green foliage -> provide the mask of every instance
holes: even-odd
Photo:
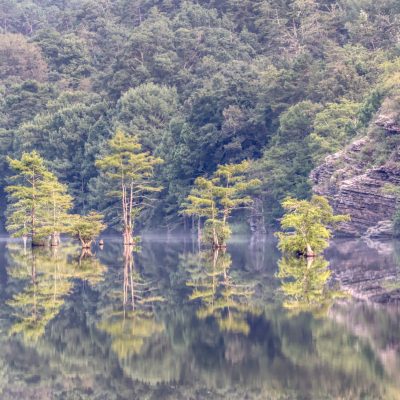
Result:
[[[309,136],[313,130],[313,125],[315,117],[322,107],[309,101],[304,101],[291,107],[280,116],[280,126],[278,132],[272,139],[271,144],[266,150],[263,156],[259,161],[255,163],[254,169],[256,174],[262,181],[263,191],[266,198],[270,214],[269,222],[273,222],[281,213],[281,208],[280,203],[285,197],[290,196],[301,198],[306,198],[310,190],[310,184],[308,177],[314,165],[310,146]]]
[[[72,209],[72,204],[73,198],[67,192],[67,187],[65,184],[61,184],[53,174],[50,178],[43,182],[41,189],[44,193],[45,197],[48,202],[46,209],[46,223],[48,232],[51,237],[52,245],[58,245],[60,233],[66,232],[69,221],[69,216],[68,212]]]
[[[1,128],[9,130],[15,130],[20,125],[25,122],[27,122],[33,118],[44,109],[49,101],[54,99],[58,90],[48,83],[44,84],[37,82],[37,76],[35,76],[35,80],[24,80],[23,83],[19,83],[11,85],[4,90],[4,96],[3,100],[0,104],[0,114]]]
[[[260,186],[261,181],[257,179],[249,179],[246,174],[250,168],[250,164],[248,161],[244,161],[238,164],[230,164],[220,165],[214,173],[212,181],[214,185],[213,189],[216,196],[222,209],[223,218],[223,222],[226,222],[233,210],[250,205],[253,201],[249,195],[249,194]]]
[[[80,82],[79,80],[90,75],[90,59],[86,41],[73,33],[61,34],[55,30],[51,29],[39,31],[35,36],[34,40],[42,50],[43,55],[46,57],[47,62],[52,70],[50,80],[60,80],[63,86],[77,87]]]
[[[92,211],[87,216],[74,215],[70,216],[69,228],[69,232],[80,240],[82,247],[86,248],[90,248],[92,242],[99,236],[102,231],[106,229],[106,226],[103,221],[104,217],[103,215],[97,212]]]
[[[328,246],[331,235],[331,230],[337,223],[348,221],[350,217],[343,215],[334,215],[331,207],[327,199],[321,196],[313,195],[309,201],[290,198],[285,199],[282,204],[285,213],[281,220],[281,227],[283,231],[276,234],[279,240],[279,248],[282,252],[290,254],[297,254],[313,256],[320,253]]]
[[[5,189],[9,195],[10,204],[7,211],[8,215],[7,228],[15,237],[29,236],[34,244],[43,241],[45,237],[49,235],[50,223],[49,211],[51,206],[50,199],[52,196],[55,203],[60,204],[62,198],[62,205],[70,204],[70,197],[65,197],[65,187],[59,184],[53,174],[49,172],[44,164],[44,161],[36,151],[29,153],[24,153],[20,160],[8,158],[10,168],[17,173],[10,178],[11,184]],[[60,220],[56,217],[52,222],[56,224],[55,219]]]
[[[325,155],[334,153],[343,148],[356,135],[356,131],[359,126],[358,115],[359,117],[360,104],[346,100],[338,104],[331,103],[326,105],[324,109],[316,114],[313,124],[313,131],[310,135],[310,148],[315,162],[321,161]]]
[[[69,218],[68,212],[71,210],[73,198],[67,193],[67,186],[59,182],[56,176],[47,170],[43,159],[35,152],[22,154],[21,160],[15,160],[8,158],[9,165],[17,174],[9,179],[13,183],[5,188],[9,195],[10,203],[8,209],[7,229],[17,237],[30,237],[33,244],[44,243],[45,238],[51,236],[51,245],[58,245],[60,240],[60,234],[64,233],[68,230]]]
[[[380,107],[384,98],[385,91],[382,88],[378,87],[370,93],[363,102],[359,111],[359,118],[360,122],[363,126],[367,126]]]
[[[320,317],[324,317],[328,312],[335,299],[345,297],[345,293],[329,287],[329,279],[331,276],[331,272],[328,267],[329,263],[322,257],[310,258],[306,260],[302,258],[290,257],[283,257],[278,264],[279,270],[276,276],[282,280],[281,289],[285,296],[284,307],[292,311],[292,313],[307,312],[313,312],[313,314]]]
[[[255,160],[252,172],[263,181],[263,200],[269,224],[274,224],[282,214],[281,201],[288,195],[300,198],[310,197],[309,173],[324,156],[340,149],[372,123],[379,106],[395,99],[399,84],[399,49],[398,38],[400,9],[396,0],[374,1],[329,0],[313,1],[209,1],[127,1],[97,2],[90,0],[79,2],[7,0],[1,5],[0,44],[0,181],[1,188],[10,172],[3,164],[5,155],[18,159],[25,152],[36,150],[49,161],[49,166],[75,199],[75,213],[110,205],[104,195],[107,184],[99,179],[95,162],[106,150],[106,142],[117,128],[135,135],[142,148],[165,161],[154,180],[163,189],[158,196],[157,207],[141,215],[143,225],[175,227],[180,224],[179,208],[190,191],[197,176],[212,176],[220,164],[238,164],[245,160]],[[106,219],[113,224],[115,220],[106,211]],[[382,146],[393,140],[384,136]],[[0,204],[4,203],[5,194],[0,192]]]
[[[89,209],[87,196],[89,180],[97,175],[95,160],[102,146],[109,135],[109,123],[107,115],[107,105],[98,95],[76,91],[68,91],[62,93],[57,99],[48,103],[49,111],[37,114],[34,119],[21,125],[17,132],[15,143],[19,150],[28,151],[35,149],[48,158],[50,167],[64,183],[68,183],[71,195],[75,198],[76,211],[85,212]]]
[[[163,161],[159,158],[153,156],[148,152],[142,152],[142,147],[135,136],[128,136],[122,131],[118,129],[108,143],[107,153],[100,159],[96,160],[96,165],[101,172],[100,178],[105,180],[108,187],[107,195],[120,200],[120,205],[113,205],[114,210],[117,207],[120,218],[120,225],[124,233],[124,240],[126,244],[134,244],[132,236],[135,220],[145,208],[151,206],[152,195],[162,189],[153,181],[154,170],[156,166],[160,165]]]
[[[203,239],[214,246],[221,246],[225,245],[228,238],[230,237],[231,231],[228,224],[228,220],[233,210],[251,205],[252,200],[248,193],[260,186],[261,181],[257,179],[249,179],[246,174],[250,168],[250,164],[247,160],[237,164],[232,164],[220,165],[210,179],[200,177],[196,179],[194,188],[193,188],[182,206],[184,215],[188,215],[199,218],[206,218],[205,225],[205,230]]]
[[[138,87],[130,89],[122,95],[119,101],[118,108],[117,121],[125,132],[133,132],[137,133],[139,141],[145,149],[153,152],[161,145],[163,137],[169,133],[169,125],[172,118],[175,117],[178,111],[178,96],[175,88],[164,86],[156,85],[152,83],[147,83]]]
[[[222,221],[213,219],[207,219],[204,224],[202,235],[202,241],[212,246],[217,244],[224,245],[230,237],[232,233],[230,226]]]
[[[186,200],[187,202],[183,204],[183,213],[187,215],[197,216],[198,218],[204,217],[214,219],[216,219],[218,212],[213,182],[203,177],[200,177],[195,180],[195,184],[191,192],[188,196]]]

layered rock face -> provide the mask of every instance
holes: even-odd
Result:
[[[392,158],[381,165],[376,167],[368,167],[373,163],[375,140],[367,136],[357,140],[343,150],[326,158],[323,164],[313,170],[310,177],[313,183],[313,189],[314,193],[328,197],[336,213],[349,214],[351,218],[350,222],[341,225],[338,230],[341,234],[356,236],[382,237],[392,235],[392,219],[397,207],[396,197],[384,190],[385,185],[392,184],[400,187],[400,169],[397,162],[393,162]],[[375,123],[386,131],[388,135],[400,134],[400,127],[392,120],[388,121],[388,117],[380,115]],[[370,151],[371,156],[367,157]]]

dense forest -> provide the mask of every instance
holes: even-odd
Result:
[[[84,214],[92,210],[104,211],[110,205],[97,161],[106,154],[109,141],[118,129],[137,137],[142,148],[163,161],[156,169],[157,200],[142,216],[141,227],[172,229],[193,223],[179,211],[198,176],[213,176],[219,165],[250,160],[249,179],[259,179],[261,184],[254,195],[253,211],[263,215],[266,225],[273,225],[282,212],[281,201],[288,195],[305,199],[311,195],[310,172],[325,156],[342,148],[358,135],[366,131],[385,98],[393,98],[400,73],[400,2],[396,0],[202,0],[198,1],[154,0],[2,0],[0,7],[0,167],[1,209],[3,223],[6,200],[4,189],[12,175],[6,157],[20,158],[24,152],[36,150],[74,198],[74,212]],[[247,212],[234,214],[238,221],[249,216]],[[112,226],[112,217],[106,214],[107,223]]]

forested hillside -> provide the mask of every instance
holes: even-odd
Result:
[[[251,177],[261,179],[262,186],[258,193],[267,224],[272,224],[281,213],[280,202],[287,194],[303,199],[311,193],[309,174],[327,155],[341,149],[355,137],[366,132],[382,102],[389,97],[397,110],[396,92],[400,83],[400,2],[396,0],[208,0],[193,1],[165,0],[2,0],[0,6],[0,185],[3,189],[10,175],[5,156],[20,157],[24,151],[37,150],[75,198],[74,207],[78,213],[105,209],[107,201],[95,161],[106,151],[107,143],[117,128],[131,135],[137,135],[144,149],[165,161],[157,167],[157,184],[163,188],[157,195],[157,203],[145,214],[142,223],[149,227],[177,227],[183,224],[183,217],[178,212],[196,177],[211,175],[219,164],[252,160]],[[1,214],[5,209],[5,192],[1,192]]]

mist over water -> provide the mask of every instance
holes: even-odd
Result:
[[[67,241],[58,249],[24,249],[21,242],[0,238],[0,399],[197,399],[396,399],[400,397],[400,311],[397,304],[397,296],[400,289],[400,245],[396,242],[364,242],[356,240],[335,240],[324,256],[300,269],[294,260],[282,260],[272,237],[256,244],[246,237],[236,237],[225,252],[213,253],[199,249],[197,242],[185,236],[144,235],[139,252],[122,246],[119,237],[106,236],[104,248],[94,247],[91,257],[83,257],[78,247]]]

